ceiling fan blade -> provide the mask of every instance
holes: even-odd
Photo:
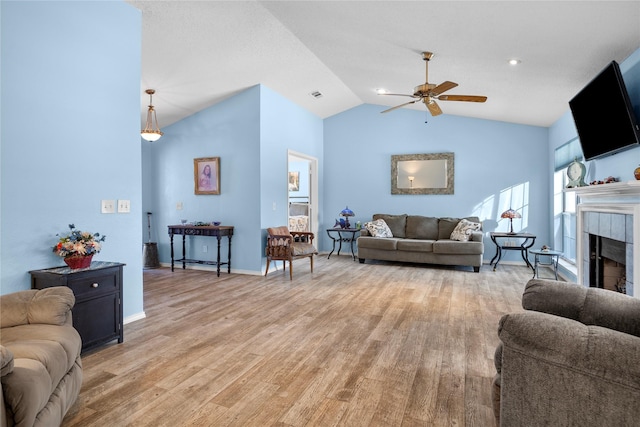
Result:
[[[421,100],[419,99],[416,100],[407,102],[396,106],[383,111],[380,113],[386,113],[394,110],[416,102],[418,102]]]
[[[425,103],[432,116],[436,116],[442,114],[442,111],[438,105],[434,100],[429,101]]]
[[[458,86],[458,84],[450,81],[445,81],[439,85],[434,88],[431,92],[432,95],[435,96],[439,95],[457,86]]]
[[[395,96],[402,96],[415,98],[419,98],[419,97],[415,95],[405,94],[386,93],[381,93],[377,95]]]
[[[463,95],[442,95],[437,97],[438,100],[449,101],[456,101],[477,102],[485,102],[488,98],[485,96]]]

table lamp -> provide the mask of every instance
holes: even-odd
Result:
[[[510,229],[509,233],[511,234],[515,234],[513,230],[513,218],[521,218],[521,215],[516,211],[510,208],[509,209],[505,211],[501,214],[501,218],[508,218],[510,221]]]
[[[344,217],[345,217],[345,228],[350,228],[349,217],[355,215],[353,211],[348,208],[348,206],[343,210],[341,211],[340,215]]]

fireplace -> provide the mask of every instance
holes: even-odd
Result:
[[[577,227],[577,281],[585,286],[597,287],[616,291],[640,298],[640,291],[634,294],[634,283],[640,283],[640,180],[575,188],[567,191],[576,191],[578,198],[576,217]]]
[[[593,234],[589,234],[589,286],[601,288],[626,294],[627,285],[626,258],[627,246],[625,242],[620,241]]]

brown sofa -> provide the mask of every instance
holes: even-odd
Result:
[[[637,426],[640,419],[640,306],[640,300],[611,291],[551,280],[532,279],[526,286],[522,302],[525,312],[505,315],[500,321],[499,330],[500,343],[495,354],[496,374],[493,387],[494,411],[497,423],[502,426]]]
[[[73,292],[68,287],[53,287],[41,290],[28,290],[0,296],[0,364],[2,405],[0,405],[0,426],[56,426],[60,425],[66,413],[78,396],[82,382],[82,369],[80,356],[81,346],[81,337],[72,325],[71,309],[75,302]]]
[[[391,230],[393,238],[372,237],[368,231],[363,228],[357,241],[359,262],[363,263],[368,259],[447,265],[471,266],[477,273],[482,265],[484,248],[482,231],[476,231],[470,234],[470,241],[456,241],[450,239],[451,234],[462,218],[439,218],[404,214],[400,215],[374,214],[372,220],[383,219]],[[469,221],[480,223],[478,217],[466,217]]]

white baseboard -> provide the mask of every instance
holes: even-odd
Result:
[[[216,272],[218,267],[212,266],[197,264],[187,264],[185,269],[187,269]],[[252,275],[261,275],[265,273],[263,272],[248,270],[241,270],[232,268],[231,273],[239,274]],[[174,269],[182,269],[181,263],[177,262],[174,265]],[[160,266],[170,268],[172,264],[168,263],[160,263]],[[223,266],[221,269],[221,273],[227,274],[227,268]]]
[[[128,316],[123,319],[123,324],[127,324],[132,322],[146,318],[146,315],[144,311],[142,311],[142,312],[134,314],[135,315]]]

